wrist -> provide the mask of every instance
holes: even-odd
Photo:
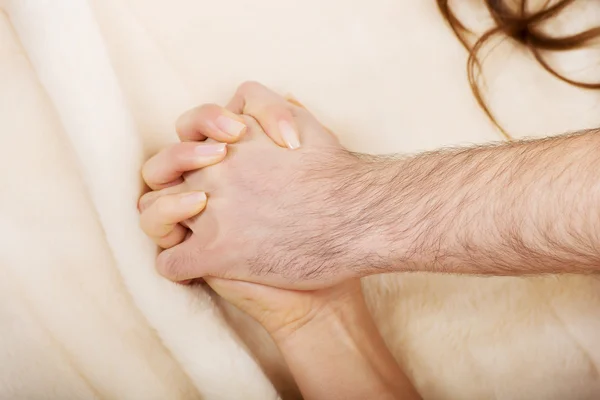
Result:
[[[305,398],[419,398],[410,382],[384,343],[362,297],[357,297],[342,304],[334,304],[292,334],[275,340]]]
[[[273,336],[274,340],[285,360],[295,375],[302,374],[310,368],[331,373],[333,368],[350,360],[364,360],[365,356],[360,339],[356,334],[356,330],[363,329],[364,318],[357,318],[359,314],[350,308],[333,308],[327,307],[327,312],[322,312],[301,327],[288,334],[281,334]],[[354,327],[350,321],[354,321],[358,325]]]
[[[350,267],[356,276],[363,277],[371,274],[398,271],[398,263],[407,258],[410,237],[414,232],[410,220],[413,209],[417,206],[419,197],[418,186],[414,184],[410,172],[410,159],[358,154],[356,163],[348,179],[343,196],[346,202],[346,210],[342,213],[344,220],[340,225],[344,231],[338,235],[347,238],[347,249],[339,263]]]
[[[357,316],[368,316],[368,311],[362,293],[359,280],[345,282],[331,288],[321,290],[318,294],[308,294],[312,300],[307,305],[308,311],[301,311],[296,314],[297,318],[293,318],[284,324],[279,324],[273,329],[263,325],[279,347],[296,346],[301,343],[308,344],[316,339],[321,340],[322,332],[336,332],[340,334],[349,333],[347,327],[351,325],[350,321],[356,321]]]

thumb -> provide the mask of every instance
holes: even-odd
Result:
[[[254,118],[260,125],[268,136],[278,145],[292,149],[296,149],[306,144],[326,144],[334,137],[302,106],[297,106],[298,101],[289,101],[289,95],[287,99],[257,82],[246,82],[239,87],[236,93],[226,108],[230,111],[237,114],[245,114]]]
[[[254,118],[260,125],[264,131],[277,145],[291,149],[296,149],[301,146],[301,142],[298,128],[295,123],[293,114],[289,103],[281,96],[257,82],[246,82],[239,87],[235,94],[226,107],[227,110],[237,114],[245,114]]]
[[[320,122],[313,113],[311,113],[309,109],[295,97],[290,93],[286,94],[285,99],[290,103],[304,110],[313,116],[314,120],[316,121],[322,126],[324,130],[330,134],[337,141],[339,141],[339,137],[329,128],[325,125]]]

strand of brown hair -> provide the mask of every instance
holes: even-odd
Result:
[[[472,39],[476,35],[460,21],[450,7],[449,0],[436,0],[440,12],[469,54],[467,62],[467,75],[470,86],[476,100],[485,113],[507,140],[512,140],[510,134],[500,125],[485,101],[480,85],[482,63],[479,57],[481,50],[488,41],[499,35],[503,35],[526,47],[544,69],[555,77],[572,85],[585,89],[600,89],[600,83],[593,83],[583,82],[571,79],[555,70],[542,55],[543,51],[563,52],[583,48],[590,44],[593,40],[600,38],[600,26],[589,29],[573,35],[563,36],[551,36],[539,30],[540,24],[556,16],[578,0],[563,0],[552,3],[548,0],[537,10],[533,12],[528,10],[528,0],[512,0],[518,2],[518,7],[509,7],[507,0],[483,0],[496,25],[482,34],[472,44]]]

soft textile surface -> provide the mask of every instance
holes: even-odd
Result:
[[[163,146],[175,141],[173,122],[183,110],[206,101],[224,103],[242,80],[258,80],[278,90],[293,93],[337,133],[351,150],[366,152],[412,152],[445,145],[484,142],[501,138],[472,99],[464,70],[466,54],[438,14],[433,0],[328,1],[318,0],[170,0],[0,0],[0,228],[0,399],[271,399],[294,396],[294,389],[275,349],[259,327],[200,288],[192,289],[166,282],[152,268],[156,249],[138,228],[136,200],[142,190],[139,174],[141,163]],[[594,277],[488,278],[398,274],[368,278],[364,283],[371,308],[389,345],[425,399],[592,399],[600,397],[600,282]],[[545,135],[600,125],[600,93],[572,88],[551,78],[523,51],[505,41],[487,59],[488,90],[493,107],[505,127],[516,135]],[[555,25],[557,32],[600,20],[597,2]],[[558,60],[565,69],[581,74],[597,71],[589,53],[577,53]],[[461,16],[482,25],[490,21],[477,0],[462,2]]]

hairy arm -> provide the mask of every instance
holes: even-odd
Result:
[[[209,191],[208,207],[189,226],[193,234],[181,244],[161,253],[157,261],[158,272],[171,280],[180,281],[206,276],[220,277],[291,289],[316,289],[329,287],[350,278],[388,271],[425,271],[478,274],[512,275],[550,273],[592,273],[600,270],[600,184],[597,176],[600,165],[600,131],[592,131],[552,138],[430,152],[407,157],[373,157],[350,154],[312,115],[258,84],[245,85],[242,102],[255,111],[243,119],[247,127],[246,139],[232,147],[224,162],[186,175],[181,191]],[[278,147],[268,140],[262,126],[277,127],[280,121],[294,125],[300,134],[302,146],[292,151]],[[214,110],[210,108],[195,124],[207,125]],[[161,165],[178,165],[164,152]],[[169,179],[181,175],[170,171]]]
[[[362,181],[369,189],[362,188],[361,214],[355,213],[355,223],[346,223],[347,229],[361,230],[360,246],[353,247],[366,250],[361,255],[354,251],[354,265],[370,273],[407,270],[478,274],[510,275],[544,273],[589,273],[600,271],[600,131],[589,131],[567,136],[461,149],[452,149],[426,153],[403,159],[370,158],[363,163],[361,177],[353,177],[353,182]]]

